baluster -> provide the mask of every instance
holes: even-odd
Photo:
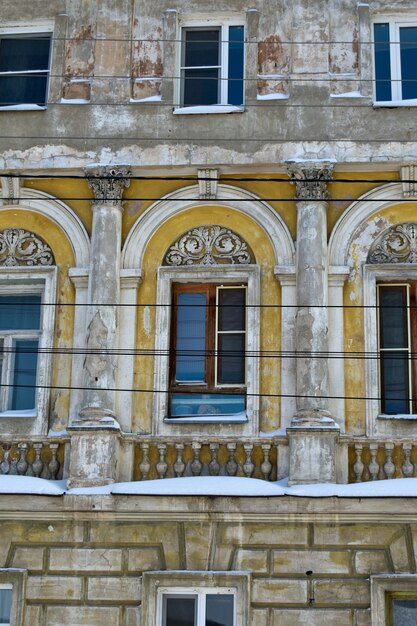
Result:
[[[253,473],[254,469],[254,465],[251,457],[253,449],[253,444],[247,443],[243,444],[244,449],[246,458],[243,466],[243,470],[246,477],[251,477]]]
[[[394,443],[385,443],[384,447],[385,449],[385,458],[386,460],[384,464],[384,469],[387,479],[392,479],[394,475],[395,471],[395,466],[393,462],[392,457],[394,447]]]
[[[378,445],[377,443],[371,443],[369,446],[371,458],[368,469],[371,477],[371,481],[377,480],[380,467],[377,461]]]
[[[18,444],[19,454],[19,458],[17,462],[17,471],[19,475],[25,475],[26,471],[27,471],[28,465],[26,458],[28,448],[28,444],[23,442]]]
[[[142,460],[140,464],[139,463],[139,467],[141,474],[141,480],[147,480],[151,467],[149,456],[149,443],[141,443],[142,456]]]
[[[191,465],[191,469],[192,473],[194,476],[198,476],[201,474],[202,468],[202,464],[200,460],[200,458],[201,444],[196,442],[192,442],[192,448],[194,457],[192,462]]]
[[[211,460],[209,464],[209,471],[210,475],[212,475],[216,476],[219,474],[220,470],[220,465],[218,461],[218,456],[219,444],[217,443],[210,443],[209,447],[211,452]]]
[[[236,444],[234,443],[227,443],[227,448],[229,452],[229,459],[226,465],[226,469],[227,473],[228,476],[232,476],[236,475],[238,468],[237,462],[236,462],[235,458]]]
[[[414,472],[414,468],[413,464],[410,459],[411,455],[412,445],[411,443],[403,443],[402,447],[404,454],[404,459],[402,467],[402,472],[404,477],[412,477]]]
[[[51,453],[52,457],[49,463],[49,470],[51,477],[52,480],[56,480],[57,478],[58,473],[60,465],[57,459],[57,455],[59,444],[57,443],[50,444]]]
[[[362,476],[364,468],[364,465],[362,461],[362,453],[363,445],[360,443],[356,443],[354,447],[355,447],[355,451],[356,459],[353,468],[356,478],[356,483],[362,482]]]
[[[35,451],[35,459],[32,464],[32,468],[33,474],[35,477],[39,477],[41,475],[43,468],[43,462],[41,458],[41,454],[43,445],[42,443],[35,443],[34,442],[33,447]]]
[[[10,469],[9,454],[10,450],[10,446],[9,446],[5,444],[3,446],[3,459],[1,463],[0,464],[0,474],[5,475],[9,473]]]
[[[266,482],[269,478],[270,474],[272,470],[272,464],[269,459],[269,454],[271,449],[271,445],[269,444],[262,444],[262,448],[264,457],[263,461],[261,465],[261,471]]]
[[[175,472],[176,477],[180,477],[183,475],[185,468],[185,464],[183,460],[183,456],[184,446],[185,445],[176,443],[175,448],[177,453],[177,457],[173,467]]]
[[[12,475],[17,475],[17,465],[18,457],[16,456],[11,456],[10,459],[10,465],[9,474]]]
[[[161,479],[165,478],[165,475],[167,471],[167,464],[165,460],[166,450],[167,447],[166,444],[158,444],[157,447],[159,451],[159,460],[156,465],[156,469],[159,477],[159,479]]]

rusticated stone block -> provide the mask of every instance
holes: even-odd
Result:
[[[78,577],[48,576],[30,576],[28,580],[26,595],[28,600],[77,600],[81,599],[82,589],[82,579]]]
[[[25,626],[32,626],[37,625],[41,623],[41,606],[37,605],[26,605],[25,614],[25,620],[24,622]]]
[[[72,548],[53,548],[50,552],[50,562],[49,569],[52,571],[68,571],[73,573],[79,571],[83,573],[100,571],[107,572],[120,571],[122,562],[122,554],[121,550],[100,548],[94,549]]]
[[[29,571],[42,571],[43,569],[44,548],[26,547],[18,547],[15,551],[13,558],[13,566],[26,569]]]
[[[145,547],[141,548],[136,548],[128,549],[128,563],[127,567],[128,571],[135,571],[140,572],[148,570],[154,570],[163,569],[163,559],[161,551],[158,547]]]
[[[401,535],[400,537],[391,543],[390,548],[391,557],[394,565],[395,572],[406,572],[410,571],[410,562],[408,553],[408,549],[405,536]]]
[[[359,610],[355,610],[354,613],[354,625],[357,626],[371,626],[372,622],[371,617],[371,610],[369,609],[363,609]]]
[[[219,534],[219,542],[228,544],[257,546],[255,545],[282,546],[287,545],[291,547],[299,545],[307,545],[307,525],[269,524],[249,523],[244,526],[226,525],[222,528]]]
[[[303,580],[289,579],[255,579],[252,583],[252,602],[255,603],[276,605],[305,604],[307,600],[307,582]]]
[[[45,626],[67,626],[71,625],[84,626],[103,626],[103,624],[111,624],[111,626],[119,626],[119,609],[116,607],[103,607],[65,606],[49,606],[47,610]]]
[[[352,626],[351,616],[350,611],[306,609],[304,610],[285,610],[273,611],[273,618],[272,622],[273,626],[326,626],[332,624],[339,626]]]
[[[349,574],[351,570],[351,554],[347,551],[323,551],[311,550],[303,551],[295,550],[291,551],[287,550],[281,551],[273,551],[273,570],[274,574],[305,574],[305,572],[310,570],[317,574]]]
[[[141,624],[141,611],[142,613],[141,607],[127,607],[126,609],[125,616],[126,614],[125,621],[125,626],[140,626]]]
[[[246,570],[258,573],[266,574],[268,571],[268,550],[253,550],[240,548],[236,550],[233,563],[233,568],[237,570]]]
[[[132,602],[137,603],[141,597],[141,582],[139,578],[135,577],[95,577],[88,580],[88,585],[87,598],[90,600],[99,601]]]
[[[266,609],[253,609],[252,612],[251,626],[268,626],[268,621],[269,611]]]
[[[355,571],[359,574],[368,574],[388,571],[387,561],[385,552],[381,550],[377,550],[373,551],[357,551],[355,555]]]
[[[397,532],[402,529],[398,526],[388,526],[372,525],[374,526],[350,524],[336,526],[327,524],[317,524],[314,528],[314,545],[334,545],[343,546],[362,545],[380,547],[388,546]]]
[[[369,582],[360,580],[348,579],[328,579],[324,580],[314,580],[314,596],[316,605],[322,604],[333,605],[341,604],[358,606],[359,605],[369,605],[370,601],[370,597]]]

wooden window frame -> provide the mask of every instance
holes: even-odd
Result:
[[[218,383],[217,379],[218,349],[218,336],[220,332],[218,328],[218,314],[219,310],[218,297],[219,289],[245,289],[245,308],[247,304],[247,284],[226,284],[214,283],[174,283],[172,291],[172,308],[170,342],[170,378],[169,389],[170,393],[185,393],[189,390],[198,393],[214,393],[224,389],[231,393],[245,394],[247,389],[246,374],[247,319],[245,314],[245,327],[243,331],[245,335],[245,352],[242,357],[244,362],[244,384],[236,385],[224,383]],[[177,382],[176,377],[176,340],[178,297],[179,293],[192,293],[194,292],[206,292],[206,320],[205,365],[205,378],[206,382],[202,384],[190,382]]]

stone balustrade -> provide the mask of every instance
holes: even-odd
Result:
[[[367,438],[362,438],[354,441],[347,442],[348,447],[349,469],[349,482],[364,482],[384,479],[403,478],[417,476],[417,442],[409,440],[393,441],[387,441],[375,440]]]
[[[280,464],[285,466],[286,450],[288,444],[285,437],[279,438],[237,440],[194,438],[187,440],[183,438],[170,440],[155,438],[142,437],[135,443],[135,457],[134,480],[162,479],[171,477],[194,476],[239,476],[257,478],[272,482],[282,477],[279,470]]]
[[[65,453],[64,449],[65,445],[63,441],[54,439],[47,442],[40,440],[23,441],[19,442],[11,441],[0,441],[0,475],[17,475],[37,477],[54,480],[63,478],[64,455]]]

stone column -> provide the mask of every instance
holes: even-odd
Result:
[[[90,264],[88,282],[88,306],[86,318],[86,353],[83,365],[83,391],[80,412],[70,426],[71,440],[69,486],[74,487],[90,486],[110,483],[116,481],[120,427],[115,415],[116,381],[116,352],[118,345],[118,324],[120,297],[120,273],[122,210],[122,195],[125,188],[129,186],[129,171],[124,167],[111,167],[87,171],[88,183],[94,194],[92,205],[93,216]]]
[[[87,352],[84,364],[84,395],[80,416],[81,420],[96,421],[106,417],[115,418],[115,358],[114,351],[118,348],[116,330],[117,332],[120,298],[120,258],[121,254],[122,198],[123,191],[130,183],[128,178],[129,173],[126,168],[103,168],[88,173],[88,183],[94,194],[92,205],[93,216],[91,246],[91,258],[88,289],[89,306],[87,324]]]
[[[335,480],[335,452],[338,429],[329,411],[328,343],[328,318],[327,255],[327,203],[328,195],[327,184],[332,175],[332,165],[328,163],[290,163],[288,169],[289,175],[296,188],[297,214],[297,254],[296,289],[297,305],[296,328],[296,411],[288,431],[290,442],[290,484],[326,482]]]

